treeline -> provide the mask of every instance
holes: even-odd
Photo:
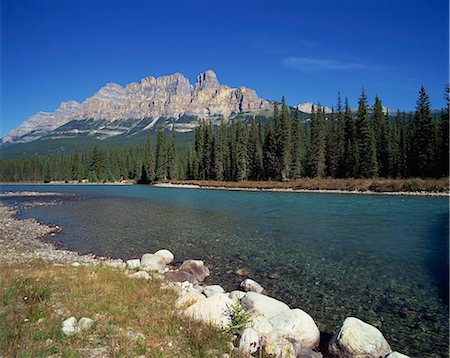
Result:
[[[249,180],[287,180],[305,177],[356,178],[390,177],[395,178],[420,177],[425,178],[449,176],[449,131],[448,86],[446,90],[447,105],[438,118],[432,116],[429,98],[423,86],[420,91],[415,113],[396,112],[393,117],[384,110],[380,99],[376,97],[371,109],[368,104],[366,94],[362,91],[355,114],[351,111],[347,100],[338,95],[336,106],[328,114],[320,104],[312,108],[310,121],[301,121],[298,109],[292,112],[283,99],[280,105],[275,104],[273,117],[263,121],[253,119],[250,125],[239,119],[231,123],[222,122],[218,127],[201,120],[195,132],[195,139],[187,152],[177,156],[175,132],[158,128],[154,147],[149,137],[144,145],[123,149],[104,149],[97,146],[89,151],[81,153],[76,151],[70,156],[8,160],[0,160],[0,180],[4,182],[70,181],[109,182],[124,180],[133,180],[143,183],[176,179],[232,181]]]
[[[335,108],[328,114],[320,104],[312,108],[310,122],[302,122],[297,109],[292,115],[283,98],[280,106],[275,105],[273,118],[264,123],[253,120],[249,127],[238,120],[231,124],[222,123],[217,130],[202,120],[196,131],[195,140],[186,158],[186,179],[235,181],[244,180],[288,180],[303,177],[359,178],[388,177],[396,178],[413,177],[440,177],[448,175],[449,147],[448,141],[449,119],[448,108],[442,112],[439,120],[433,120],[428,96],[422,86],[419,95],[416,112],[407,114],[398,111],[393,120],[383,109],[381,100],[377,97],[370,112],[365,91],[361,93],[356,114],[351,113],[347,97],[343,104],[339,94]]]
[[[175,132],[170,137],[160,128],[157,134],[157,144],[155,152],[149,136],[144,145],[121,149],[106,149],[95,145],[92,150],[80,153],[76,150],[71,156],[47,157],[37,157],[22,159],[0,161],[0,180],[4,182],[42,182],[61,181],[68,182],[72,181],[105,182],[115,182],[125,180],[141,181],[146,183],[155,180],[164,180],[182,177],[182,173],[176,172]]]

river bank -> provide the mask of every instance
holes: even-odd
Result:
[[[438,196],[445,197],[450,195],[448,184],[448,180],[405,180],[399,179],[387,180],[329,179],[317,179],[305,180],[304,179],[286,182],[276,182],[270,181],[266,182],[250,181],[233,182],[215,181],[181,181],[173,180],[169,182],[155,183],[151,185],[158,187],[175,188],[218,189],[219,190],[252,191],[286,192],[293,193],[316,193],[370,195],[386,195],[397,196],[401,195],[412,196]]]
[[[260,343],[276,356],[295,356],[301,351],[311,357],[322,357],[322,353],[326,354],[330,337],[321,343],[321,354],[307,349],[319,347],[319,331],[311,317],[299,308],[290,309],[285,303],[260,294],[262,287],[247,280],[248,287],[244,284],[241,288],[254,293],[248,294],[241,291],[226,293],[218,285],[208,286],[200,285],[204,278],[199,272],[207,272],[202,263],[199,270],[196,262],[190,264],[188,271],[177,268],[164,266],[160,273],[172,272],[171,278],[180,282],[181,286],[175,286],[180,299],[174,305],[182,308],[194,318],[210,325],[225,328],[230,321],[220,308],[233,303],[231,296],[240,298],[246,308],[251,314],[252,322],[245,333],[235,344],[248,352],[257,353]],[[93,316],[98,325],[103,324],[110,318],[98,313],[98,306],[92,303],[93,296],[99,294],[98,289],[108,289],[110,293],[118,288],[110,286],[118,279],[123,286],[128,277],[142,277],[151,281],[156,288],[154,280],[144,274],[149,267],[144,267],[144,257],[155,256],[147,253],[140,259],[128,260],[126,263],[120,260],[110,260],[102,257],[98,258],[93,255],[82,255],[64,250],[59,250],[50,244],[40,241],[47,235],[55,234],[59,230],[58,226],[50,227],[39,223],[32,219],[20,220],[15,217],[17,213],[0,203],[0,231],[4,240],[0,240],[0,252],[5,259],[2,265],[7,264],[8,268],[2,271],[12,276],[11,268],[21,264],[21,275],[32,275],[26,269],[31,269],[35,278],[38,272],[39,280],[43,280],[43,275],[58,277],[58,281],[75,280],[77,288],[85,292],[91,290],[90,281],[94,281],[98,288],[92,291],[92,297],[77,304],[77,312],[82,305],[89,316]],[[358,320],[346,320],[339,331],[354,330],[356,335],[368,335],[370,340],[376,340],[374,355],[383,352],[381,356],[399,357],[399,355],[389,355],[390,350],[389,345],[379,331],[374,327]],[[107,356],[117,348],[110,346],[97,348],[90,347],[87,352],[96,352],[97,356]],[[124,269],[125,277],[119,277],[111,271],[106,270],[101,263]],[[291,332],[284,337],[285,327],[292,323],[298,324],[303,328]],[[329,345],[338,348],[333,356],[338,357],[345,356],[335,338]],[[108,302],[108,315],[115,309],[114,305],[126,304],[126,301],[115,302]],[[174,337],[168,342],[164,341],[165,349],[173,353]],[[290,341],[292,335],[309,338],[300,339],[301,345],[297,346]],[[205,354],[205,347],[202,347],[202,353],[196,356],[224,357],[228,354]],[[198,326],[197,330],[203,335],[212,328]],[[47,323],[54,324],[61,319],[57,313]],[[127,328],[127,336],[136,336],[136,330]],[[75,313],[73,308],[66,311],[64,317]],[[46,261],[36,265],[31,262],[36,259]],[[43,325],[40,317],[35,319],[37,326]],[[140,315],[145,308],[140,306],[136,313]],[[361,349],[366,349],[369,344],[366,340]],[[87,309],[87,305],[94,305],[95,309]],[[176,354],[183,354],[178,346]],[[235,356],[239,356],[239,351],[233,350]],[[32,196],[33,192],[27,192],[26,196]],[[79,293],[71,291],[69,296]],[[50,193],[56,197],[59,193]],[[211,322],[211,315],[216,318]],[[63,271],[62,277],[58,267]],[[39,193],[41,197],[47,193]],[[144,329],[139,327],[138,333]],[[151,352],[147,346],[147,353]],[[120,294],[118,290],[115,295]]]

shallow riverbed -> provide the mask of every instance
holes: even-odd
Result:
[[[57,224],[63,229],[55,238],[67,249],[123,258],[133,258],[163,247],[171,249],[178,261],[188,258],[204,259],[212,269],[211,282],[224,284],[228,288],[235,288],[242,278],[234,273],[237,268],[247,269],[251,276],[267,288],[269,294],[310,313],[322,331],[332,333],[346,316],[355,316],[380,328],[394,349],[414,356],[441,357],[448,356],[448,198],[431,197],[361,196],[337,194],[247,192],[194,189],[159,188],[143,186],[60,185],[2,185],[1,191],[33,191],[60,192],[70,194],[59,199],[61,205],[29,207],[29,201],[55,201],[55,197],[22,198],[2,197],[6,201],[23,207],[21,217],[33,217],[43,222]]]

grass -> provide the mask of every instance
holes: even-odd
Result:
[[[33,262],[26,266],[15,267],[10,265],[0,265],[0,357],[46,357],[53,354],[64,357],[94,356],[96,350],[112,357],[134,357],[141,354],[150,357],[205,357],[212,356],[211,351],[231,353],[228,344],[232,337],[219,329],[185,318],[173,307],[177,296],[174,291],[161,288],[160,281],[153,279],[146,281],[130,279],[123,272],[107,267],[85,267],[55,266],[42,262]],[[93,318],[95,322],[93,329],[74,336],[64,336],[61,331],[61,322],[73,315],[78,319],[83,316]]]
[[[353,191],[394,192],[449,192],[449,178],[433,179],[422,179],[418,178],[400,179],[388,179],[384,178],[368,179],[343,179],[321,178],[303,178],[284,182],[278,181],[244,181],[234,182],[197,180],[171,181],[174,184],[189,184],[212,187],[255,189],[279,189],[310,190],[332,190]]]

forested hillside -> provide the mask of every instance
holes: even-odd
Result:
[[[409,177],[436,178],[448,176],[449,168],[449,116],[448,105],[438,118],[432,116],[429,98],[423,86],[419,93],[415,113],[396,112],[393,116],[384,110],[380,98],[376,97],[374,103],[370,108],[364,89],[360,96],[356,113],[350,110],[347,98],[343,99],[338,94],[337,103],[330,114],[319,104],[314,106],[309,120],[301,120],[299,110],[292,112],[283,99],[279,105],[275,105],[273,117],[264,121],[253,119],[249,125],[239,118],[232,122],[223,122],[217,127],[202,119],[196,129],[194,139],[187,151],[176,152],[176,131],[168,131],[161,127],[157,131],[155,143],[149,137],[143,146],[107,149],[96,146],[90,150],[81,152],[75,151],[71,156],[39,157],[0,161],[0,180],[4,182],[68,181],[111,182],[122,180],[134,180],[142,183],[175,179],[234,181],[251,180],[287,180],[305,177],[354,178],[371,178],[378,177],[405,178]],[[448,87],[445,95],[448,103]]]

